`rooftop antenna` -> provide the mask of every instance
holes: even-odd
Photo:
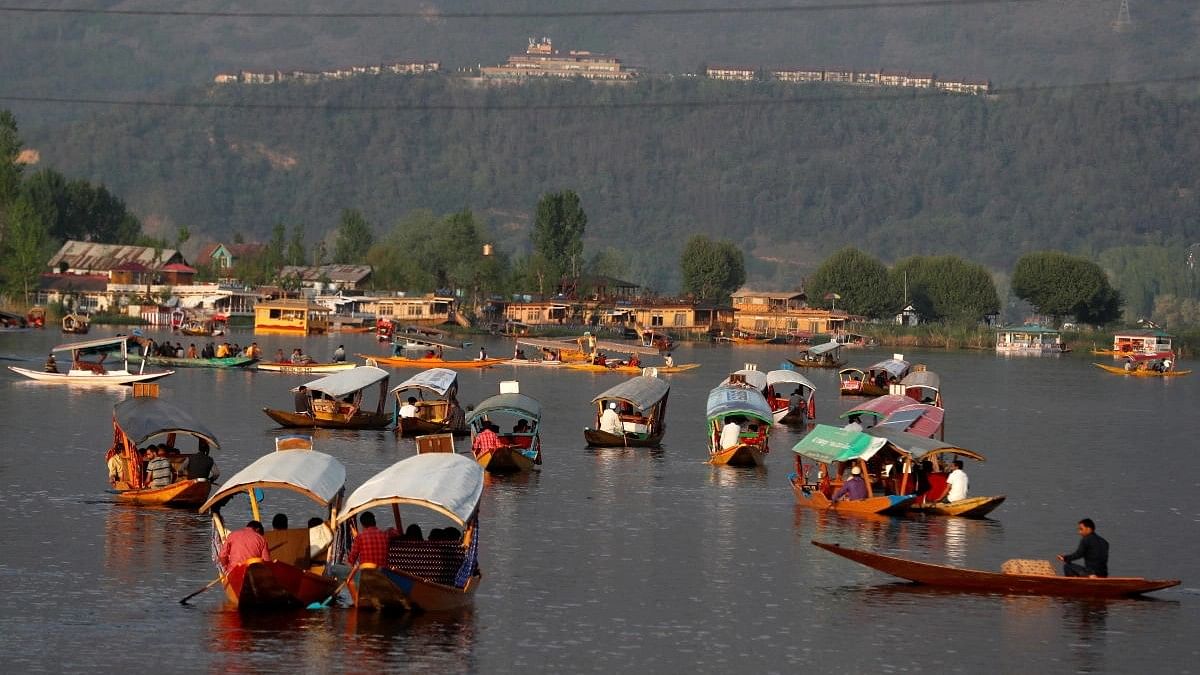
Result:
[[[1121,0],[1120,5],[1116,19],[1111,24],[1113,32],[1120,33],[1132,30],[1133,24],[1130,15],[1129,4],[1129,0]]]

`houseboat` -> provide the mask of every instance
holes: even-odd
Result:
[[[1001,328],[997,330],[996,349],[997,353],[1026,354],[1056,354],[1071,351],[1063,342],[1059,330],[1035,325],[1024,325],[1026,326]]]
[[[1154,356],[1161,357],[1173,354],[1172,336],[1160,329],[1147,329],[1129,330],[1114,334],[1113,345],[1111,349],[1097,349],[1092,352],[1098,355],[1111,355],[1117,358],[1129,356]]]
[[[323,334],[328,331],[330,310],[322,305],[300,299],[282,299],[259,303],[255,307],[255,332],[280,332],[306,334]]]

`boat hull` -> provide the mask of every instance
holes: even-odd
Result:
[[[294,428],[368,429],[379,429],[386,428],[391,421],[391,416],[386,413],[373,413],[359,412],[348,418],[330,418],[315,417],[309,414],[291,412],[267,408],[262,408],[265,414],[283,427]]]
[[[901,513],[907,510],[915,499],[916,495],[896,495],[876,496],[861,500],[844,500],[836,502],[832,502],[819,490],[807,488],[793,479],[793,488],[798,504],[820,510],[829,510],[849,514],[864,514],[893,515]]]
[[[211,490],[212,483],[204,479],[189,479],[158,488],[127,489],[118,491],[116,497],[119,501],[136,505],[162,506],[178,508],[197,508],[206,500]]]
[[[312,573],[282,562],[253,559],[233,567],[223,579],[226,596],[239,610],[278,609],[305,607],[310,604],[323,602],[337,590],[339,583],[336,579]]]
[[[669,374],[689,371],[699,367],[699,363],[682,364],[671,366],[618,366],[612,367],[604,365],[598,365],[587,363],[568,363],[564,366],[569,369],[600,373],[604,372],[634,375],[640,375],[643,368],[654,368],[658,374]]]
[[[1006,497],[1002,496],[989,496],[973,497],[950,503],[936,502],[931,502],[920,504],[914,504],[909,508],[914,512],[924,513],[932,515],[951,516],[970,518],[982,518],[999,506],[1005,501]]]
[[[811,541],[814,545],[840,556],[874,569],[912,582],[957,590],[995,593],[1095,597],[1122,597],[1138,595],[1179,585],[1180,580],[1157,580],[1129,577],[1113,577],[1101,578],[999,573],[981,570],[965,569],[908,560],[815,541]]]
[[[1143,369],[1126,371],[1123,367],[1110,365],[1106,364],[1094,363],[1095,366],[1109,373],[1137,377],[1171,377],[1189,375],[1192,371],[1190,370],[1174,370],[1163,372]]]
[[[126,385],[138,382],[147,382],[155,380],[171,375],[175,371],[136,374],[125,371],[111,371],[105,374],[97,374],[90,371],[71,371],[71,373],[50,373],[11,366],[9,370],[35,381],[60,384],[77,385],[85,386]]]
[[[468,360],[420,359],[413,359],[402,357],[390,357],[359,354],[357,356],[367,360],[368,364],[374,363],[380,366],[399,367],[413,367],[425,369],[435,367],[441,367],[453,369],[486,368],[508,363],[506,359],[491,358],[479,360]]]
[[[457,436],[469,435],[469,430],[465,427],[458,429],[451,429],[447,422],[427,420],[415,417],[406,418],[400,417],[396,423],[395,432],[400,435],[406,437],[431,434],[451,433]]]
[[[461,608],[471,603],[481,577],[478,573],[471,577],[464,588],[443,585],[429,581],[403,571],[363,565],[348,584],[356,608],[387,611],[405,611],[418,610],[430,612],[449,611]]]
[[[872,382],[843,381],[840,385],[840,394],[850,396],[861,396],[876,397],[885,395],[889,393],[887,389],[881,388]]]
[[[615,434],[590,428],[585,428],[584,433],[585,439],[589,447],[649,447],[653,448],[660,447],[664,431],[658,431],[643,438],[635,436]]]
[[[476,455],[477,462],[487,471],[491,473],[510,473],[531,471],[536,463],[536,459],[523,453],[519,447],[503,447],[492,450],[480,455]]]
[[[842,360],[829,362],[822,362],[799,360],[789,358],[785,359],[794,366],[800,368],[840,369],[846,365],[847,361]]]
[[[767,452],[763,447],[746,444],[741,444],[729,448],[710,453],[709,463],[720,466],[722,465],[747,467],[760,466],[764,465]]]
[[[250,366],[257,362],[257,358],[249,357],[195,358],[182,358],[157,356],[143,357],[131,354],[129,358],[129,362],[139,362],[145,358],[147,364],[181,368],[237,368]]]
[[[334,362],[303,364],[294,364],[286,362],[260,362],[255,366],[258,371],[279,372],[293,374],[325,373],[353,369],[358,365],[350,362]]]

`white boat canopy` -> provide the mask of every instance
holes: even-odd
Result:
[[[437,367],[422,371],[409,378],[390,391],[394,394],[409,389],[419,389],[431,392],[439,396],[445,396],[450,389],[455,385],[458,375],[457,371],[450,369]]]
[[[114,337],[98,338],[76,342],[62,344],[55,347],[50,351],[57,352],[70,351],[116,345],[121,345],[127,342],[132,336],[118,336]]]
[[[335,398],[344,396],[361,390],[375,383],[388,379],[389,373],[382,369],[372,366],[360,366],[352,369],[339,372],[310,382],[304,385],[308,389],[320,392]]]
[[[886,359],[875,364],[867,371],[871,373],[885,372],[894,377],[901,377],[909,368],[909,364],[905,361],[893,358],[891,359]]]
[[[605,400],[615,399],[629,402],[635,408],[641,411],[647,411],[655,405],[669,393],[670,387],[668,383],[656,377],[644,376],[636,376],[610,388],[592,399],[593,404]]]
[[[808,353],[815,356],[820,356],[833,351],[842,347],[843,345],[835,341],[816,345],[808,348]]]
[[[767,373],[757,370],[744,369],[733,372],[733,375],[740,375],[744,376],[745,382],[756,389],[761,391],[766,389],[768,385]],[[730,376],[721,382],[722,386],[731,384]]]
[[[400,461],[373,476],[351,494],[337,520],[339,525],[367,509],[387,504],[408,504],[419,505],[442,514],[464,527],[478,507],[484,484],[484,470],[477,462],[465,456],[451,453],[428,453],[413,456]]]
[[[783,383],[784,384],[793,384],[805,387],[815,392],[816,387],[812,382],[802,375],[793,370],[783,369],[777,370],[769,371],[766,376],[767,386]]]
[[[310,450],[278,450],[260,458],[225,481],[200,509],[202,514],[224,499],[238,492],[257,487],[291,489],[307,496],[314,501],[323,505],[331,504],[344,487],[346,472],[345,467],[330,455]]]

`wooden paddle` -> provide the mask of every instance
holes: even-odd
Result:
[[[343,590],[353,577],[359,566],[356,564],[350,571],[346,577],[333,592],[333,593],[320,603],[312,603],[306,608],[310,610],[322,609],[326,608],[331,601]]]
[[[208,590],[222,580],[221,576],[218,577],[209,582],[203,587],[196,591],[179,600],[180,604],[186,605],[189,600]]]

